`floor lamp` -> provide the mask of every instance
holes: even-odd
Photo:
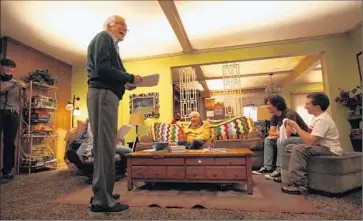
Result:
[[[66,106],[66,110],[68,110],[72,112],[71,117],[71,123],[72,121],[71,125],[72,129],[74,126],[74,118],[75,116],[79,116],[80,115],[80,111],[79,107],[75,107],[78,106],[80,102],[80,98],[75,96],[76,95],[73,95],[73,99],[72,102],[70,101],[69,100]]]
[[[136,127],[136,136],[134,142],[132,146],[132,151],[135,152],[135,146],[136,144],[139,140],[139,136],[138,127],[145,124],[144,119],[144,114],[142,113],[134,113],[130,115],[129,125],[130,124]]]

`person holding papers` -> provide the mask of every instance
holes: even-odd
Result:
[[[125,90],[132,90],[136,88],[134,84],[141,83],[142,79],[140,76],[129,74],[124,67],[118,52],[118,43],[123,40],[127,32],[127,26],[124,18],[117,15],[107,18],[104,24],[104,30],[99,33],[93,38],[88,47],[87,58],[88,86],[87,105],[93,137],[94,170],[92,188],[94,196],[90,210],[91,213],[120,212],[128,209],[128,206],[115,201],[116,195],[113,195],[115,170],[115,153],[119,102],[122,98]]]

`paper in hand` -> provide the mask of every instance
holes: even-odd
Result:
[[[150,87],[158,85],[159,79],[159,74],[153,74],[151,75],[147,75],[149,76],[142,77],[142,82],[138,83],[136,83],[134,84],[138,87]]]
[[[129,132],[132,127],[132,125],[124,125],[118,130],[117,134],[117,138],[119,139],[123,139],[128,132]]]

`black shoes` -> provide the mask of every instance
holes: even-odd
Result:
[[[112,213],[119,213],[128,209],[129,207],[128,205],[122,204],[118,202],[112,207],[105,208],[100,206],[92,205],[91,204],[90,211],[93,214]]]
[[[115,200],[118,200],[120,198],[120,194],[112,194],[112,198]],[[90,200],[90,204],[94,203],[93,202],[93,197],[91,197]]]
[[[14,179],[14,175],[10,172],[6,173],[4,173],[2,178],[5,179],[11,180]]]

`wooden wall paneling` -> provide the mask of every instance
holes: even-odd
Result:
[[[64,164],[63,158],[65,147],[64,137],[70,126],[70,113],[64,108],[71,97],[71,88],[72,66],[49,55],[28,46],[9,37],[5,37],[6,45],[6,57],[15,61],[17,65],[14,75],[14,79],[21,79],[28,75],[29,72],[40,69],[48,69],[52,76],[56,76],[59,89],[57,92],[57,96],[58,108],[56,114],[56,124],[57,132],[59,136],[57,142],[57,148],[56,152],[58,165],[63,166]]]

